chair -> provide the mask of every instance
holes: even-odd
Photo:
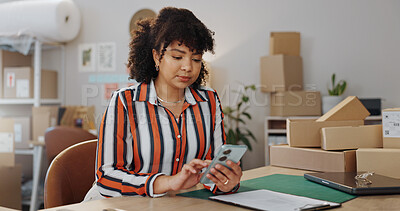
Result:
[[[47,129],[45,133],[45,138],[44,136],[46,147],[46,152],[48,163],[49,165],[53,159],[62,151],[70,146],[83,141],[95,139],[98,137],[94,135],[85,130],[78,128],[62,126],[57,126],[53,127]]]
[[[95,165],[97,140],[89,140],[71,146],[64,150],[54,158],[50,165],[46,175],[44,194],[44,207],[48,208],[81,202],[84,198],[86,194],[92,186],[92,185],[95,180]]]

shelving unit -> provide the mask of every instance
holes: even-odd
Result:
[[[264,132],[265,132],[264,136],[265,148],[265,165],[269,165],[269,143],[270,145],[269,137],[272,136],[277,136],[284,137],[281,139],[286,139],[286,119],[316,119],[320,117],[318,116],[293,116],[289,117],[275,116],[267,116],[266,118],[265,116],[264,128]],[[380,116],[370,116],[365,119],[364,125],[368,125],[377,124],[381,124],[381,121],[382,117]]]
[[[30,52],[34,56],[33,61],[33,69],[34,75],[33,79],[34,87],[33,94],[33,98],[23,99],[0,99],[0,105],[31,105],[35,107],[43,105],[47,105],[56,104],[63,105],[65,101],[64,93],[65,87],[65,48],[64,44],[56,43],[43,43],[39,40],[35,40]],[[57,48],[57,47],[61,49],[60,58],[60,68],[58,71],[58,99],[41,99],[41,81],[42,59],[42,51]],[[15,153],[21,155],[33,155],[33,181],[31,198],[29,203],[30,207],[30,211],[38,210],[40,204],[38,200],[38,195],[39,183],[41,178],[41,174],[40,176],[42,162],[44,143],[43,139],[43,143],[37,142],[33,142],[33,148],[29,149],[19,149],[15,150]]]

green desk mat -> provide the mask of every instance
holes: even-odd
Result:
[[[253,190],[264,189],[295,195],[307,197],[322,200],[339,203],[342,203],[357,197],[352,195],[309,181],[302,176],[287,175],[281,174],[274,174],[268,176],[242,181],[238,192],[244,192]],[[208,199],[208,197],[213,195],[210,191],[205,189],[198,190],[184,193],[177,194],[177,195],[187,197],[203,199]]]

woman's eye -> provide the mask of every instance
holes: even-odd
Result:
[[[199,62],[197,63],[201,62],[201,59],[191,59],[195,62]]]
[[[182,57],[178,56],[171,56],[175,59],[178,60],[182,59]]]

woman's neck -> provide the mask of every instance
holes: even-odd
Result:
[[[157,95],[160,98],[164,101],[169,102],[177,102],[182,100],[184,96],[184,89],[175,88],[168,86],[168,84],[163,83],[158,80],[155,80],[154,82]]]

